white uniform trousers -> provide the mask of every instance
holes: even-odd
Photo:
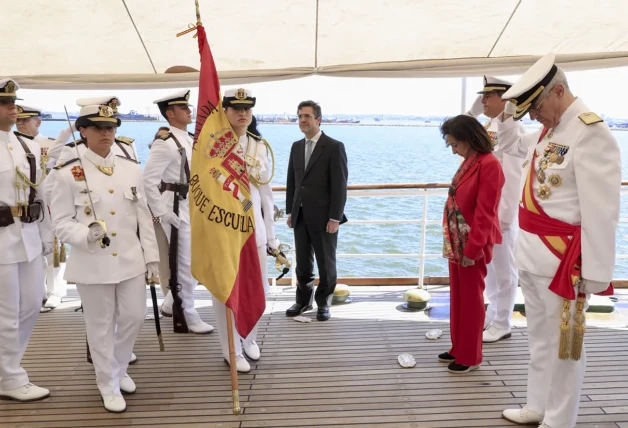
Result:
[[[6,391],[19,388],[29,383],[28,375],[25,370],[21,368],[21,361],[25,352],[42,304],[43,294],[42,284],[44,275],[44,258],[40,255],[30,262],[22,262],[10,264],[0,264],[0,390]]]
[[[219,336],[222,351],[225,358],[229,361],[229,346],[226,319],[226,305],[217,300],[212,294],[213,307],[216,318],[216,326]],[[236,330],[235,325],[235,320],[232,315],[232,322],[234,337],[234,348],[236,357],[242,355],[242,341],[246,343],[250,343],[257,340],[257,332],[259,323],[258,322],[245,339],[241,337]],[[258,247],[258,252],[260,263],[265,296],[268,292],[269,288],[268,279],[268,255],[266,250],[266,246]]]
[[[146,313],[146,283],[144,274],[116,284],[77,284],[77,289],[82,300],[87,338],[96,375],[97,385],[102,395],[120,395],[119,382],[126,374],[132,351],[136,340],[141,330]]]
[[[485,325],[492,325],[501,330],[509,330],[511,327],[511,320],[517,293],[518,283],[518,271],[515,264],[515,258],[514,253],[517,231],[515,230],[502,232],[502,244],[495,244],[493,250],[493,257],[491,262],[487,267],[487,275],[485,281],[485,285],[488,299],[490,302],[486,311],[485,321]]]
[[[182,300],[185,317],[187,324],[196,324],[202,321],[201,317],[196,310],[194,304],[194,291],[199,282],[192,276],[191,269],[191,233],[189,224],[181,222],[179,227],[178,260],[178,281],[181,286],[181,290],[179,294]],[[169,291],[164,300],[164,306],[171,312],[174,299]]]
[[[528,371],[527,392],[527,407],[536,413],[545,415],[543,422],[552,428],[575,428],[580,400],[580,395],[586,367],[586,354],[583,346],[581,359],[577,361],[571,360],[562,360],[558,358],[561,318],[563,299],[547,289],[553,278],[535,275],[523,270],[519,272],[525,303],[529,345],[531,358]],[[576,304],[572,302],[570,324],[573,325],[573,316]]]
[[[44,292],[48,294],[53,294],[61,298],[67,296],[67,283],[64,279],[65,263],[60,263],[59,267],[54,268],[54,257],[52,253],[45,257],[47,264],[44,272],[45,276],[45,283]]]

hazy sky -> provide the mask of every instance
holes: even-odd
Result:
[[[245,85],[257,98],[256,114],[271,113],[294,113],[299,102],[305,99],[312,99],[320,103],[324,114],[393,114],[416,115],[450,115],[461,111],[461,78],[426,79],[408,78],[349,78],[313,76],[299,79]],[[614,117],[628,118],[628,67],[566,73],[573,93],[582,98],[592,111]],[[75,103],[78,98],[112,94],[118,96],[122,103],[120,110],[125,113],[133,109],[141,113],[157,114],[158,110],[152,101],[172,91],[166,90],[131,90],[109,91],[61,90],[34,90],[22,89],[20,93],[24,104],[39,107],[49,111],[63,111],[64,103],[70,112],[79,110]],[[482,78],[467,78],[467,107],[471,105],[482,85]],[[197,90],[192,87],[191,100],[196,104]],[[510,80],[516,80],[517,76],[500,76]]]

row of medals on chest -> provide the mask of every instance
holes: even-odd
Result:
[[[564,161],[564,156],[566,153],[565,146],[560,145],[549,142],[547,146],[545,147],[543,155],[540,159],[538,169],[536,169],[536,175],[540,185],[537,191],[537,195],[540,199],[545,200],[549,198],[551,194],[551,187],[560,187],[562,184],[562,177],[557,173],[551,173],[548,178],[545,171],[551,164],[561,165]],[[553,135],[553,130],[544,138],[551,139]],[[549,185],[546,184],[546,180]]]

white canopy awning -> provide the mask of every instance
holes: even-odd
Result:
[[[313,74],[358,77],[446,77],[521,73],[539,57],[549,52],[556,52],[559,64],[568,70],[615,67],[628,65],[628,14],[625,0],[440,0],[223,0],[200,0],[201,15],[223,84],[232,84],[296,78]],[[2,0],[3,42],[0,46],[0,75],[13,77],[25,88],[63,89],[192,87],[198,83],[198,73],[164,73],[172,66],[200,67],[197,41],[189,34],[177,38],[176,34],[196,22],[194,0],[20,0]]]

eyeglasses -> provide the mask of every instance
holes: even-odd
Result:
[[[542,106],[545,101],[546,100],[550,97],[551,91],[550,89],[550,91],[542,101],[535,107],[530,107],[529,112],[532,113],[539,114]]]
[[[306,119],[310,119],[315,118],[317,117],[309,114],[301,114],[297,116],[299,120]]]

